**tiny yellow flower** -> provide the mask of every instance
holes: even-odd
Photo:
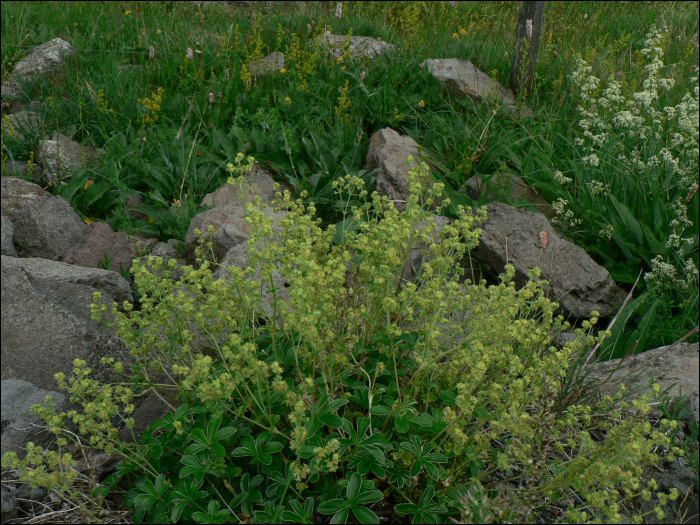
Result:
[[[87,190],[88,187],[94,184],[94,181],[92,180],[88,180],[83,187],[84,190]]]
[[[288,96],[284,99],[287,104],[291,104],[292,102],[291,98]]]
[[[287,72],[286,68],[284,68],[280,70],[280,74],[281,73],[283,74]]]
[[[84,222],[88,225],[89,225],[94,222],[96,222],[90,218],[86,218],[85,220],[84,218]]]
[[[126,12],[125,10],[125,16],[127,16],[132,12],[131,10],[127,10]]]
[[[460,34],[464,35],[468,34],[467,33],[466,29],[462,28],[460,28]]]
[[[426,104],[425,104],[424,100],[422,100],[419,102],[419,106],[423,108],[424,108]]]
[[[157,34],[161,34],[162,33],[161,29],[157,29]]]
[[[452,36],[454,37],[452,38],[458,38],[459,34],[455,32]]]

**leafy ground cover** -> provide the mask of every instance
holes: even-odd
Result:
[[[521,123],[469,101],[452,99],[420,64],[426,58],[465,58],[507,86],[518,8],[515,2],[353,2],[336,5],[308,2],[233,10],[214,5],[203,12],[190,2],[56,3],[6,2],[2,10],[2,79],[31,47],[60,36],[80,49],[60,75],[23,86],[26,99],[46,102],[39,111],[42,125],[106,150],[100,164],[48,188],[68,199],[85,221],[103,220],[115,229],[182,240],[202,198],[226,182],[239,152],[254,157],[279,178],[292,184],[324,228],[340,221],[352,206],[362,206],[361,190],[373,192],[373,173],[363,170],[370,136],[386,126],[413,137],[433,159],[452,203],[443,213],[459,218],[459,205],[481,205],[457,192],[469,177],[509,170],[524,179],[555,205],[557,226],[629,288],[642,272],[633,301],[621,312],[610,337],[599,346],[602,358],[616,357],[675,342],[696,327],[698,306],[698,2],[548,3],[533,91],[522,95],[536,116]],[[272,517],[301,522],[326,510],[339,523],[351,515],[365,523],[375,519],[365,505],[384,498],[396,498],[395,512],[419,523],[463,514],[463,519],[494,520],[499,511],[486,512],[478,495],[443,483],[454,476],[444,464],[468,465],[473,479],[483,479],[497,467],[485,467],[480,452],[507,471],[509,452],[458,435],[455,420],[443,422],[440,413],[454,406],[496,429],[506,423],[485,417],[492,404],[468,406],[468,384],[454,391],[449,373],[428,378],[402,345],[415,345],[425,334],[381,335],[375,339],[348,351],[356,361],[373,363],[366,371],[345,376],[308,349],[298,379],[275,368],[294,369],[293,340],[252,332],[260,349],[276,356],[249,380],[258,383],[279,375],[279,391],[253,389],[237,400],[259,406],[260,413],[227,414],[216,401],[197,412],[195,397],[139,451],[140,461],[125,464],[122,475],[141,467],[146,473],[130,502],[145,519],[164,519],[166,494],[179,481],[164,474],[183,463],[175,508],[204,523],[257,513],[259,522]],[[376,60],[329,57],[313,40],[327,32],[378,37],[398,47]],[[26,140],[3,133],[2,159],[31,161],[36,133]],[[262,78],[252,78],[249,63],[274,51],[285,52],[285,69]],[[196,510],[200,487],[210,497],[233,479],[235,500]],[[126,196],[138,192],[144,197],[145,222],[132,219],[126,211]],[[335,198],[340,179],[360,181],[350,199]],[[335,398],[328,384],[341,378],[349,385],[347,398]],[[285,409],[299,412],[284,430],[275,431]],[[196,441],[182,457],[182,424]],[[306,371],[328,367],[322,378],[311,372],[312,384],[304,386]],[[290,448],[302,458],[279,469]],[[423,386],[409,395],[401,389],[405,380]],[[313,398],[316,412],[305,414],[304,396]],[[224,447],[245,460],[222,461]],[[388,485],[372,484],[376,479],[389,479]],[[557,474],[573,473],[559,464]],[[528,477],[522,465],[515,476]],[[523,503],[509,500],[501,508]],[[565,491],[552,481],[553,492]]]

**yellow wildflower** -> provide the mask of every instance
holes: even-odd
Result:
[[[424,100],[422,100],[419,102],[419,106],[422,108],[424,108],[426,104],[425,104]]]
[[[287,104],[291,104],[292,102],[291,98],[288,96],[284,99]]]

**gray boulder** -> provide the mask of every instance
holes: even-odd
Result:
[[[411,155],[414,159],[414,167],[418,166],[418,162],[425,161],[431,168],[431,164],[425,156],[420,154],[417,143],[410,137],[400,135],[391,128],[385,128],[372,135],[366,161],[365,169],[369,170],[379,168],[376,175],[376,185],[378,193],[388,197],[389,202],[393,202],[397,210],[405,212],[409,195],[408,173],[411,169],[406,160]],[[434,181],[430,179],[426,182],[432,187]]]
[[[437,79],[444,83],[445,87],[457,98],[470,98],[479,103],[495,103],[508,113],[519,119],[532,116],[532,112],[528,107],[523,105],[519,106],[511,90],[507,89],[480,70],[468,60],[450,59],[427,59],[420,66],[429,68],[429,72]]]
[[[50,193],[43,189],[37,184],[32,183],[19,178],[3,176],[0,179],[1,186],[0,195],[0,200],[2,208],[2,213],[13,221],[19,218],[23,209],[29,205],[48,198],[53,197]]]
[[[70,403],[66,394],[61,392],[45,390],[27,381],[16,379],[4,379],[0,382],[2,394],[1,410],[2,426],[1,446],[3,455],[7,452],[15,452],[21,460],[26,456],[26,443],[31,442],[45,450],[51,448],[57,437],[45,429],[45,422],[37,415],[30,412],[32,406],[39,404],[43,405],[47,396],[52,396],[51,403],[55,403],[57,412],[68,411],[77,408]]]
[[[499,202],[494,202],[487,205],[488,220],[478,226],[482,231],[480,242],[475,251],[478,256],[498,273],[503,272],[507,263],[513,264],[516,272],[514,279],[517,287],[523,286],[528,280],[528,270],[539,267],[543,278],[549,281],[548,298],[559,303],[564,316],[590,318],[592,311],[598,311],[602,318],[614,314],[627,295],[617,287],[609,272],[592,260],[583,249],[561,238],[542,214],[512,207]],[[540,234],[545,231],[548,241],[546,248],[542,249],[540,243]]]
[[[461,191],[465,191],[470,198],[480,201],[496,199],[509,201],[522,199],[533,205],[537,211],[544,214],[549,217],[551,214],[551,205],[530,186],[520,178],[511,173],[497,173],[486,183],[487,176],[476,175],[468,179]]]
[[[60,38],[56,38],[35,48],[32,52],[17,63],[13,70],[13,74],[29,81],[33,81],[40,76],[45,76],[60,69],[64,63],[66,59],[73,55],[77,50],[73,45]]]
[[[246,221],[246,212],[243,206],[232,205],[221,209],[217,208],[203,212],[195,216],[192,220],[186,236],[185,243],[187,251],[187,260],[189,264],[194,264],[196,259],[195,249],[199,246],[195,232],[196,228],[205,234],[205,239],[209,241],[208,226],[213,224],[215,232],[212,240],[213,244],[212,250],[214,259],[220,262],[232,247],[246,242],[250,236],[252,228]],[[271,208],[267,208],[263,211],[267,216],[273,218],[275,225],[272,229],[277,229],[277,224],[286,214],[282,211],[275,213]],[[209,261],[212,254],[208,254],[207,258]]]
[[[349,55],[355,58],[364,57],[373,59],[385,52],[394,50],[395,46],[382,40],[363,36],[351,36],[348,41],[348,37],[344,35],[329,34],[324,36],[320,36],[315,39],[315,42],[326,46],[332,56],[336,59],[344,55],[344,42],[348,42],[347,51]]]
[[[254,202],[256,196],[260,196],[262,204],[272,206],[274,201],[277,199],[276,194],[277,191],[284,194],[285,190],[290,191],[292,200],[296,198],[294,190],[288,183],[284,182],[275,181],[268,172],[264,170],[258,162],[255,162],[252,171],[244,177],[243,188],[245,203]],[[205,196],[201,203],[201,207],[210,206],[217,209],[225,208],[232,205],[237,206],[242,205],[239,185],[226,183],[213,192]],[[274,186],[276,182],[280,184],[279,189],[275,190]]]
[[[102,303],[107,307],[106,318],[111,317],[112,300],[134,302],[127,282],[116,272],[91,268],[86,268],[40,259],[25,259],[2,256],[1,269],[2,303],[2,379],[21,379],[54,390],[59,388],[53,374],[61,371],[68,377],[72,376],[74,358],[84,359],[97,380],[116,380],[111,367],[99,364],[102,357],[112,357],[128,366],[132,359],[122,340],[116,337],[114,329],[107,331],[103,324],[91,319],[91,307],[94,291],[103,293]]]
[[[15,97],[21,89],[20,79],[31,82],[42,76],[50,75],[61,69],[66,59],[73,55],[77,50],[74,46],[60,38],[56,38],[35,48],[25,57],[16,64],[11,75],[13,77],[2,83],[2,98]]]
[[[650,393],[649,384],[652,379],[659,383],[662,392],[670,387],[668,395],[672,396],[685,395],[689,413],[685,421],[689,430],[693,424],[700,423],[700,394],[698,380],[700,369],[700,344],[679,343],[673,346],[665,346],[630,356],[625,359],[615,359],[588,365],[589,379],[604,380],[600,393],[601,398],[607,395],[615,395],[619,382],[624,382],[628,391],[639,391],[633,397],[638,398],[645,393]],[[652,413],[657,417],[663,417],[659,410],[653,409]]]
[[[65,252],[63,262],[88,267],[99,268],[104,262],[107,255],[110,260],[108,269],[116,271],[129,270],[132,265],[132,249],[126,235],[122,232],[115,232],[106,222],[92,222],[87,228],[81,241]]]
[[[255,60],[250,63],[249,70],[253,78],[263,77],[275,71],[279,71],[284,68],[285,60],[284,54],[280,52],[273,52],[265,57]]]
[[[84,161],[93,162],[97,160],[98,155],[101,151],[89,146],[84,146],[64,135],[55,132],[51,140],[43,140],[38,143],[35,152],[36,162],[43,167],[42,177],[48,182],[55,182],[69,180],[76,171],[81,170],[85,167]]]
[[[13,257],[18,257],[17,253],[13,244],[14,228],[11,220],[3,214],[1,216],[2,223],[1,238],[1,254]]]
[[[7,115],[7,117],[2,119],[1,124],[2,131],[7,135],[24,141],[26,138],[22,131],[29,132],[39,136],[41,126],[40,121],[36,113],[27,111],[20,111],[20,112]]]
[[[68,201],[60,196],[51,196],[26,205],[22,209],[22,213],[13,219],[15,240],[20,249],[28,257],[34,257],[52,260],[61,260],[66,252],[75,245],[80,243],[87,229],[87,225],[83,222]]]

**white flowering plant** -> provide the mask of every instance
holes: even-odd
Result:
[[[614,74],[605,82],[592,75],[592,67],[580,58],[571,79],[580,95],[578,128],[580,132],[573,142],[580,159],[572,164],[571,177],[555,170],[553,176],[562,195],[553,205],[556,222],[603,262],[618,282],[634,283],[640,266],[646,270],[640,287],[646,294],[628,306],[624,315],[629,316],[635,309],[645,313],[639,324],[647,331],[635,331],[615,353],[618,357],[638,342],[637,352],[668,342],[652,330],[656,319],[676,316],[682,336],[697,323],[698,293],[698,163],[699,126],[698,119],[698,83],[697,70],[682,84],[675,73],[664,76],[663,56],[665,37],[652,27],[638,56],[646,59],[645,76],[638,91],[626,96],[627,87]],[[679,104],[667,102],[673,97],[681,98]],[[688,90],[680,97],[677,91]]]

